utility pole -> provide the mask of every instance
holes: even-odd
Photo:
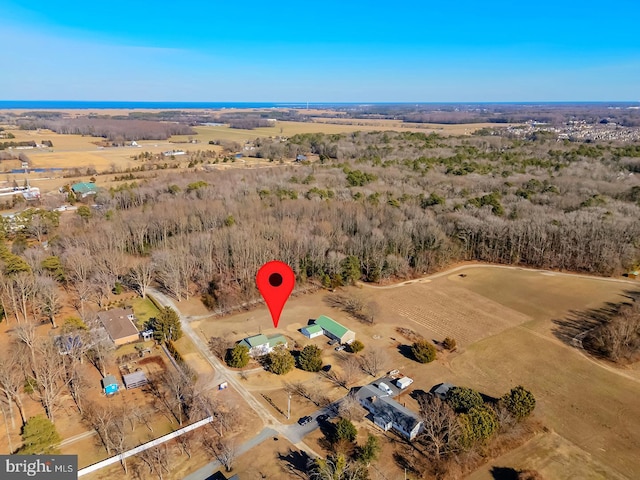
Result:
[[[291,395],[289,392],[288,397],[288,404],[287,417],[288,421],[290,419],[291,401]]]

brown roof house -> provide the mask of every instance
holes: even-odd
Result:
[[[135,317],[131,308],[117,308],[115,309],[98,312],[98,318],[112,340],[117,346],[137,341],[139,338],[139,332],[133,321]]]

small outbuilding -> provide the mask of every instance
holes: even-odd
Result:
[[[316,324],[312,324],[302,328],[301,333],[308,338],[312,339],[323,335],[323,330],[321,326]]]
[[[101,381],[103,390],[108,397],[117,393],[119,388],[118,383],[114,375],[106,375]]]
[[[450,389],[454,388],[454,385],[450,383],[443,383],[439,385],[434,389],[433,390],[433,394],[441,400],[445,400]]]
[[[148,383],[148,380],[144,372],[139,370],[129,374],[123,375],[123,379],[124,383],[126,389],[130,389],[142,387]]]

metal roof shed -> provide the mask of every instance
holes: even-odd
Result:
[[[112,395],[118,392],[118,384],[116,379],[114,375],[107,375],[101,380],[102,386],[106,395]]]
[[[148,380],[144,372],[140,370],[123,376],[123,379],[126,389],[138,388],[148,383]]]

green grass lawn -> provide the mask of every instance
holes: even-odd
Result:
[[[137,319],[136,322],[137,327],[142,330],[144,329],[144,324],[152,317],[156,316],[159,312],[158,308],[147,298],[137,298],[131,301],[131,303],[134,313]]]

